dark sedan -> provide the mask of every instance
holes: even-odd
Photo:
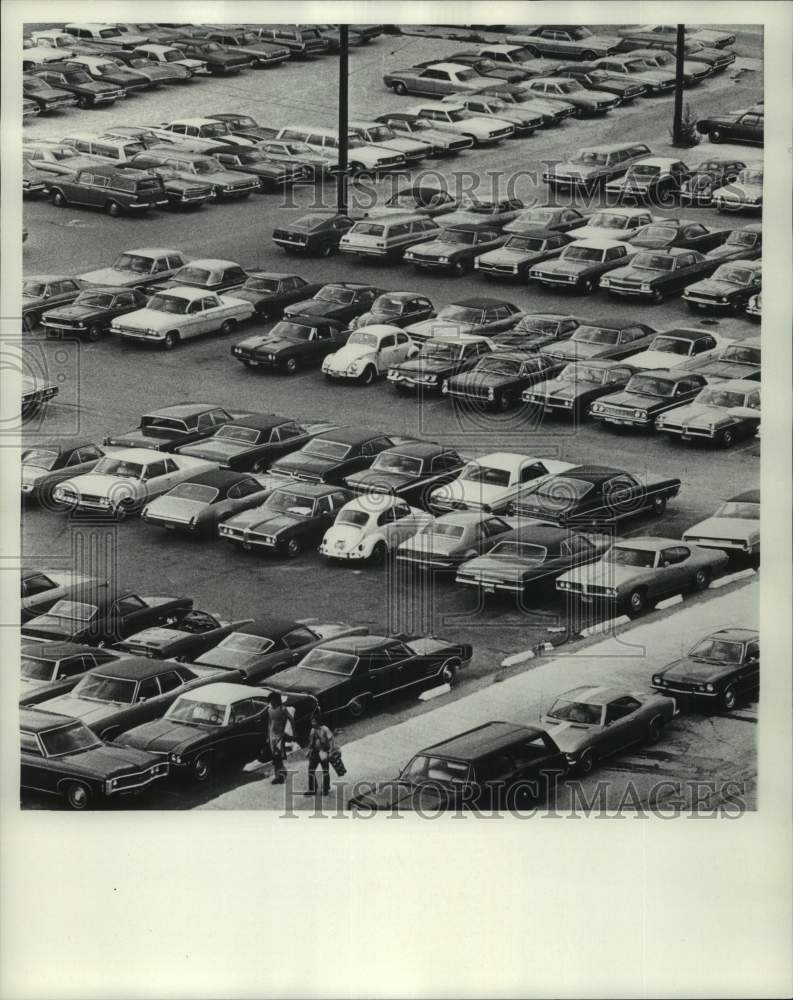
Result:
[[[157,756],[136,749],[105,746],[82,722],[55,713],[29,709],[20,712],[20,789],[61,796],[71,809],[81,810],[124,794],[140,792],[155,781],[167,777],[170,765]]]
[[[560,343],[548,344],[540,349],[540,353],[565,362],[569,361],[598,359],[613,360],[625,359],[648,348],[657,331],[646,324],[620,320],[604,319],[581,324],[570,338]]]
[[[222,466],[238,471],[264,472],[278,457],[300,448],[318,434],[331,429],[334,425],[328,422],[302,424],[292,419],[274,414],[252,414],[247,417],[232,421],[217,428],[211,436],[199,442],[177,449],[178,453],[217,462]]]
[[[509,331],[496,335],[493,339],[496,350],[535,352],[546,345],[550,345],[557,341],[569,339],[580,324],[580,320],[566,314],[548,313],[535,313],[523,316],[517,324]]]
[[[665,250],[673,248],[692,249],[704,254],[721,245],[728,238],[729,230],[712,230],[695,221],[675,219],[664,219],[641,228],[629,241],[629,246],[635,250]]]
[[[50,334],[57,336],[76,336],[91,342],[97,341],[108,333],[111,323],[116,317],[144,308],[149,296],[139,289],[122,287],[84,289],[72,303],[44,313],[41,322]]]
[[[504,226],[504,233],[524,233],[539,230],[552,230],[558,232],[568,232],[584,226],[588,223],[588,218],[574,208],[545,205],[521,210],[513,221]]]
[[[546,355],[534,354],[498,352],[482,358],[473,368],[444,380],[441,393],[453,400],[472,405],[479,404],[494,410],[505,411],[519,401],[524,390],[550,377],[560,370],[561,364]]]
[[[620,101],[613,93],[588,88],[577,80],[561,76],[555,77],[534,78],[526,83],[526,89],[544,99],[562,101],[575,107],[577,117],[582,118],[588,115],[602,115],[619,105]]]
[[[179,531],[198,536],[214,535],[219,524],[231,517],[260,504],[267,495],[267,488],[261,480],[250,473],[214,468],[184,480],[150,501],[142,508],[141,517],[145,523],[173,531]]]
[[[385,493],[399,498],[411,505],[424,506],[431,490],[455,479],[466,464],[455,449],[431,442],[416,441],[404,443],[381,452],[369,469],[354,474],[345,480],[345,485],[356,494]]]
[[[731,627],[718,630],[698,641],[685,657],[675,660],[653,675],[652,686],[659,693],[672,696],[677,700],[705,706],[713,706],[727,712],[732,711],[741,701],[754,700],[759,695],[760,677],[760,654],[759,633],[755,628]]]
[[[700,252],[683,248],[672,248],[667,250],[637,253],[626,266],[617,269],[600,279],[600,287],[606,289],[612,296],[638,298],[657,304],[661,302],[669,295],[677,292],[711,274],[715,268],[715,262],[708,260]]]
[[[252,65],[254,59],[247,54],[237,53],[216,41],[178,35],[166,44],[177,45],[182,52],[190,58],[197,59],[205,63],[208,71],[214,75],[224,75],[235,74]]]
[[[24,97],[35,102],[42,113],[59,110],[73,106],[77,103],[76,97],[69,91],[55,87],[35,74],[24,73],[22,86]]]
[[[339,215],[334,212],[315,210],[291,222],[282,224],[273,230],[272,237],[274,242],[288,252],[310,254],[326,257],[337,251],[341,237],[354,225],[355,220],[344,215]]]
[[[530,590],[536,590],[554,582],[559,575],[577,566],[596,561],[611,543],[611,536],[581,534],[561,526],[533,523],[518,528],[510,538],[499,542],[486,554],[462,563],[457,572],[456,583],[475,588],[482,594],[524,594]]]
[[[513,328],[523,314],[519,307],[505,300],[481,296],[456,301],[443,306],[436,317],[407,326],[406,331],[413,341],[419,344],[430,339],[454,333],[459,337],[464,334],[484,337],[508,330]]]
[[[212,156],[225,170],[251,175],[258,180],[260,191],[278,191],[294,183],[312,181],[312,172],[303,165],[286,163],[272,159],[263,151],[247,146],[225,144],[205,150],[206,155]]]
[[[750,298],[761,291],[762,279],[762,262],[758,260],[723,263],[710,277],[687,286],[683,294],[683,299],[690,309],[717,312],[729,311],[739,315],[744,312]]]
[[[320,433],[297,451],[282,457],[272,464],[270,470],[271,474],[316,483],[342,484],[347,476],[370,467],[379,453],[411,439],[393,435],[386,435],[381,432],[366,428],[340,427]]]
[[[524,233],[510,235],[503,245],[477,257],[474,263],[475,269],[486,277],[493,279],[527,281],[529,271],[532,265],[557,257],[561,254],[563,248],[575,238],[568,233],[559,233],[547,230],[539,229],[533,231],[529,230]]]
[[[111,649],[118,655],[127,654],[161,660],[194,660],[203,653],[213,648],[232,632],[250,621],[225,622],[209,612],[197,610],[191,610],[177,621],[169,625],[157,626],[140,631],[115,644]]]
[[[606,273],[622,266],[628,258],[629,250],[625,243],[604,239],[591,239],[589,240],[577,240],[565,246],[559,256],[545,262],[531,266],[528,273],[529,279],[547,287],[563,289],[580,292],[587,295],[592,293],[596,287],[599,279]]]
[[[764,116],[762,110],[716,115],[697,121],[697,129],[702,135],[707,135],[711,142],[718,143],[726,141],[764,145]]]
[[[762,256],[762,224],[749,224],[739,229],[732,230],[725,241],[705,255],[708,259],[719,261],[755,260]]]
[[[255,309],[257,316],[265,317],[280,316],[285,306],[304,299],[314,294],[322,287],[320,283],[310,282],[295,274],[275,272],[254,271],[249,273],[244,285],[233,292],[235,298],[251,302]]]
[[[590,404],[604,395],[608,395],[625,386],[636,371],[630,364],[612,360],[591,360],[570,363],[560,372],[552,378],[524,391],[522,398],[525,403],[542,409],[543,415],[558,415],[571,416],[578,419],[587,414]]]
[[[20,575],[21,621],[24,623],[44,614],[61,600],[82,601],[86,595],[100,592],[108,588],[109,584],[101,578],[89,576],[68,570],[56,571],[44,571],[32,568],[23,568]]]
[[[668,500],[677,496],[682,485],[680,479],[634,474],[618,468],[590,465],[582,465],[546,479],[538,484],[529,484],[510,505],[510,514],[570,528],[600,529],[617,524],[622,520],[644,514],[660,517],[665,513]]]
[[[693,400],[707,383],[703,376],[681,370],[664,370],[639,372],[632,377],[623,390],[604,396],[590,407],[590,415],[596,420],[622,428],[629,427],[644,429],[652,428],[657,417],[669,410],[682,406]]]
[[[629,103],[646,93],[646,86],[640,82],[635,82],[610,74],[606,71],[596,67],[590,63],[580,63],[565,64],[555,70],[555,75],[561,77],[567,77],[577,81],[585,88],[613,94],[621,104]]]
[[[108,649],[100,649],[81,643],[22,640],[20,659],[20,706],[29,706],[49,699],[74,687],[86,671],[118,658],[121,654]]]
[[[355,317],[369,310],[375,300],[384,290],[375,286],[350,282],[334,282],[322,286],[313,296],[287,306],[284,311],[284,319],[315,317],[340,323],[347,323]]]
[[[430,299],[421,293],[409,291],[384,292],[374,300],[370,309],[352,320],[349,325],[351,331],[371,324],[382,324],[404,328],[418,322],[433,318],[436,312]]]
[[[443,271],[459,276],[466,274],[474,268],[477,257],[502,245],[506,238],[498,226],[492,223],[483,223],[451,225],[441,230],[434,238],[406,251],[403,256],[403,260],[411,264],[417,269]]]
[[[103,441],[106,446],[121,448],[148,448],[166,452],[176,451],[179,446],[200,440],[213,434],[215,429],[246,414],[240,411],[229,411],[221,407],[204,403],[181,403],[159,409],[143,415],[138,426],[126,432],[109,436]]]
[[[282,371],[293,376],[300,368],[318,366],[326,356],[336,351],[346,343],[350,331],[344,329],[340,322],[313,316],[305,316],[285,319],[277,323],[266,333],[253,335],[233,345],[231,349],[232,356],[247,367]]]
[[[370,635],[335,639],[310,652],[296,665],[273,676],[268,684],[269,688],[285,695],[300,693],[315,697],[323,714],[332,717],[342,712],[357,718],[389,695],[414,689],[454,683],[458,672],[473,656],[471,645],[457,643],[433,637]]]

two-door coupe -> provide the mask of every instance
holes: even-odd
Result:
[[[464,404],[480,404],[489,409],[505,412],[521,399],[524,390],[551,377],[561,369],[561,363],[547,356],[534,353],[498,351],[480,359],[473,368],[444,380],[441,392],[454,402],[459,400]]]
[[[349,475],[370,467],[379,453],[400,444],[415,440],[397,435],[387,435],[369,428],[338,427],[315,436],[300,449],[280,458],[271,465],[270,472],[273,477],[284,477],[314,483],[342,484]]]
[[[117,287],[145,287],[172,277],[186,262],[184,254],[180,251],[168,248],[152,247],[143,247],[122,251],[108,267],[83,273],[78,277],[84,284]]]
[[[350,282],[334,282],[322,286],[313,296],[289,305],[284,310],[284,319],[316,317],[340,323],[348,322],[356,316],[370,309],[375,299],[384,291],[372,285]]]
[[[569,339],[580,324],[580,320],[570,315],[557,313],[533,313],[524,315],[511,330],[495,335],[493,339],[497,351],[507,351],[536,352],[546,345],[550,345],[557,341]]]
[[[20,691],[19,704],[23,707],[33,705],[72,689],[87,671],[119,657],[121,653],[105,648],[96,648],[84,643],[23,639],[20,652]]]
[[[681,186],[679,196],[681,204],[702,207],[711,205],[713,192],[719,188],[735,180],[746,165],[743,161],[730,158],[718,157],[711,157],[693,168],[689,177]]]
[[[673,218],[664,218],[644,226],[628,240],[628,247],[635,251],[660,251],[675,248],[691,249],[705,254],[719,246],[727,239],[730,231],[710,229],[696,221]]]
[[[215,646],[236,629],[248,623],[250,619],[233,622],[227,622],[208,612],[192,609],[172,623],[143,629],[114,644],[111,651],[119,655],[143,656],[161,660],[192,660]]]
[[[355,219],[329,211],[313,210],[308,214],[287,223],[280,224],[272,232],[272,241],[289,253],[315,254],[327,258],[337,250],[342,236],[353,226]]]
[[[142,415],[136,428],[106,437],[103,442],[105,446],[116,448],[149,448],[163,452],[171,452],[186,444],[202,440],[227,423],[246,414],[240,411],[230,411],[218,405],[204,402],[186,402],[163,407]]]
[[[318,283],[310,282],[298,275],[276,272],[251,271],[248,275],[243,285],[235,289],[233,297],[252,303],[256,316],[265,317],[280,316],[284,307],[316,293],[322,285]]]
[[[540,353],[545,354],[564,362],[580,360],[622,360],[638,353],[646,348],[651,342],[656,333],[655,329],[646,324],[628,320],[618,320],[610,319],[593,319],[578,326],[573,335],[559,343],[550,343],[540,348]]]
[[[477,257],[502,245],[506,238],[497,225],[490,222],[482,222],[451,224],[452,215],[444,220],[444,228],[432,239],[421,242],[419,247],[407,250],[402,259],[420,270],[435,270],[444,271],[460,276],[468,273],[474,268]]]
[[[489,552],[461,564],[457,570],[456,583],[475,588],[482,594],[523,594],[545,587],[571,568],[596,560],[611,543],[611,539],[605,535],[596,536],[577,533],[566,528],[543,524],[530,524],[518,527],[510,537],[498,542]]]
[[[720,143],[724,141],[741,142],[763,145],[764,141],[764,116],[762,110],[713,115],[697,121],[697,129],[700,134],[705,135],[714,143]]]
[[[249,368],[281,371],[293,376],[299,369],[320,364],[327,354],[335,351],[345,343],[349,333],[344,329],[342,321],[307,315],[286,318],[277,323],[267,332],[250,336],[232,346],[231,353],[234,358]]]
[[[367,312],[353,318],[349,324],[349,329],[353,330],[372,324],[382,324],[404,328],[435,316],[436,312],[430,299],[421,293],[410,291],[395,291],[381,294],[375,299]]]
[[[113,287],[83,289],[73,302],[44,313],[41,321],[48,333],[54,336],[76,336],[90,342],[97,342],[108,332],[113,321],[117,318],[144,308],[149,297],[139,288]]]
[[[184,286],[218,294],[230,292],[235,293],[237,289],[241,288],[248,276],[245,270],[237,263],[231,260],[211,258],[201,258],[185,263],[174,275],[151,286],[154,293],[179,286]]]
[[[748,224],[737,229],[732,230],[724,242],[706,254],[709,259],[721,262],[759,259],[762,255],[762,224]]]
[[[615,34],[598,34],[581,25],[564,24],[534,25],[508,25],[507,42],[522,46],[531,57],[559,57],[577,60],[589,61],[616,51],[620,43],[620,38]]]
[[[652,686],[658,692],[681,701],[708,706],[716,706],[723,711],[730,712],[742,701],[755,699],[759,693],[760,681],[760,638],[757,629],[739,627],[720,629],[699,640],[687,654],[669,664],[653,675]]]
[[[557,375],[524,391],[522,398],[524,403],[542,408],[543,415],[563,415],[580,419],[588,413],[589,406],[597,399],[625,386],[636,371],[626,362],[592,359],[594,360],[568,363]]]
[[[573,105],[576,110],[576,117],[581,118],[591,115],[601,115],[618,106],[621,100],[615,95],[607,91],[595,90],[585,86],[577,80],[564,76],[549,76],[545,77],[534,77],[525,84],[527,90],[549,100],[559,100]]]
[[[31,331],[38,325],[44,312],[54,307],[70,303],[76,299],[84,285],[81,279],[63,275],[41,274],[24,275],[22,285],[22,325],[24,330]]]
[[[730,311],[738,315],[743,313],[751,296],[759,292],[762,284],[762,262],[758,260],[723,263],[707,278],[686,287],[682,297],[691,310]]]
[[[483,338],[513,328],[523,314],[519,307],[504,300],[480,296],[455,301],[442,307],[437,316],[411,324],[405,328],[412,340],[418,343],[450,333],[475,335]]]
[[[750,337],[737,341],[729,342],[718,351],[709,353],[702,357],[695,357],[684,364],[685,369],[702,375],[710,382],[729,380],[747,380],[760,382],[762,355],[760,337]]]
[[[444,684],[454,684],[459,670],[472,659],[473,651],[470,645],[429,636],[398,636],[366,635],[334,639],[309,652],[296,665],[273,676],[266,686],[282,695],[305,694],[316,698],[323,715],[333,717],[342,712],[358,718],[384,698],[397,693]]]
[[[522,233],[511,234],[500,247],[477,256],[474,262],[475,269],[486,277],[503,280],[512,280],[527,281],[531,266],[558,257],[565,246],[574,239],[570,234],[543,230],[529,231]]]
[[[57,484],[69,478],[92,470],[104,454],[104,450],[86,438],[55,438],[42,444],[27,448],[21,453],[20,487],[23,497],[45,504],[50,501],[53,490]]]
[[[760,551],[760,489],[752,489],[733,496],[723,502],[711,516],[685,530],[683,534],[683,540],[703,548],[710,548],[723,551],[730,556],[748,556],[759,563]]]
[[[347,502],[339,512],[332,526],[327,530],[320,544],[319,553],[329,560],[348,561],[369,561],[376,565],[383,563],[388,555],[394,552],[397,546],[420,530],[431,521],[432,516],[424,511],[410,506],[401,498],[389,495],[365,493]]]
[[[470,511],[504,513],[523,486],[566,471],[574,467],[570,463],[549,459],[542,459],[522,453],[506,452],[493,452],[468,462],[454,480],[433,490],[427,502],[431,511],[442,514],[451,511]]]
[[[108,746],[80,721],[54,712],[24,708],[20,713],[20,789],[59,796],[74,810],[83,810],[91,805],[109,801],[117,796],[141,791],[169,774],[169,763],[141,750]]]
[[[631,746],[656,744],[660,738],[664,726],[673,719],[677,711],[675,700],[670,697],[650,692],[627,691],[622,688],[592,685],[585,685],[570,690],[556,698],[553,704],[541,718],[541,723],[567,757],[569,765],[585,775],[590,773],[600,760]]]
[[[603,396],[589,407],[589,415],[598,421],[619,427],[653,428],[657,418],[668,411],[684,405],[694,399],[707,383],[704,377],[696,373],[690,373],[681,368],[671,370],[663,369],[643,371],[634,374],[622,390]]]
[[[265,498],[269,491],[261,481],[250,473],[233,471],[228,469],[212,469],[187,479],[147,504],[141,512],[141,519],[148,524],[198,535],[215,534],[220,523],[237,514],[259,505]]]
[[[399,394],[414,393],[420,395],[439,392],[445,379],[473,367],[481,357],[494,351],[494,342],[487,338],[454,331],[444,334],[439,332],[423,343],[418,354],[400,365],[390,368],[387,375],[388,382]]]
[[[219,295],[187,286],[175,286],[152,296],[145,308],[127,315],[111,324],[111,332],[120,336],[123,340],[138,343],[156,344],[166,350],[172,349],[185,340],[210,333],[219,332],[224,335],[231,333],[237,325],[253,317],[255,309],[250,302],[227,295]]]
[[[345,486],[357,494],[388,494],[408,503],[424,507],[432,490],[454,479],[464,467],[464,461],[455,448],[426,441],[408,441],[380,452],[371,466],[346,478]]]
[[[538,230],[550,230],[556,232],[569,232],[583,227],[587,222],[587,217],[575,208],[546,205],[520,210],[514,220],[506,224],[503,231],[507,233],[523,233]]]
[[[763,184],[764,174],[763,165],[754,163],[747,166],[738,176],[735,180],[715,190],[712,197],[712,203],[720,213],[743,211],[762,212],[763,196]]]
[[[492,549],[495,544],[512,536],[516,527],[516,522],[476,510],[460,510],[438,516],[413,536],[400,544],[396,553],[397,562],[412,569],[437,573],[455,573],[461,564]]]
[[[702,441],[726,448],[732,447],[741,437],[754,436],[760,424],[760,382],[736,379],[719,381],[704,387],[691,403],[662,414],[656,421],[656,429],[668,435],[670,439],[685,442]]]
[[[633,163],[622,177],[608,182],[605,187],[606,198],[619,202],[623,200],[646,201],[651,203],[668,204],[669,196],[676,196],[690,175],[690,170],[684,162],[673,157],[649,156]]]
[[[666,597],[706,589],[711,580],[725,568],[728,560],[726,554],[673,539],[653,536],[632,538],[617,542],[596,562],[563,574],[556,582],[557,590],[587,605],[596,604],[610,615],[615,608],[635,618]]]

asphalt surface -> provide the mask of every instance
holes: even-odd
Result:
[[[231,359],[229,350],[240,334],[191,341],[172,353],[140,351],[109,339],[94,345],[49,342],[36,335],[24,339],[24,352],[60,383],[60,394],[41,419],[32,420],[24,432],[25,443],[80,433],[100,442],[105,434],[134,426],[143,411],[190,399],[314,419],[321,418],[442,441],[474,456],[496,450],[513,450],[570,461],[617,465],[635,473],[680,477],[684,486],[662,520],[624,524],[621,533],[679,537],[684,529],[712,512],[721,499],[756,485],[759,474],[759,444],[745,441],[728,452],[684,448],[653,435],[615,433],[590,424],[533,426],[520,411],[463,422],[443,399],[422,404],[395,395],[382,383],[366,388],[328,385],[316,370],[289,376],[254,374]],[[135,521],[98,531],[99,544],[111,547],[114,570],[124,583],[142,593],[188,594],[198,607],[231,617],[271,614],[365,623],[372,629],[426,630],[472,642],[477,654],[459,687],[491,678],[503,656],[549,638],[548,626],[567,626],[566,610],[551,596],[539,597],[530,614],[504,601],[479,607],[474,597],[449,582],[394,584],[387,570],[325,565],[314,552],[290,562],[245,553],[218,542],[173,537]],[[285,256],[270,240],[271,229],[313,203],[314,191],[294,191],[295,207],[283,204],[277,195],[257,195],[239,204],[208,207],[188,214],[164,212],[141,220],[119,219],[30,199],[25,206],[25,223],[30,235],[24,250],[25,273],[77,273],[110,263],[121,250],[149,245],[178,247],[191,256],[230,258],[249,268],[299,273],[309,280],[359,280],[390,290],[414,289],[430,296],[436,306],[475,294],[499,296],[529,311],[566,311],[586,319],[625,316],[663,328],[699,322],[675,298],[657,307],[610,301],[602,295],[571,297],[527,287],[426,275],[404,266],[360,265],[338,256],[325,260]],[[214,111],[248,112],[264,124],[333,124],[336,62],[328,59],[310,64],[295,63],[226,80],[206,79],[132,98],[114,107],[39,118],[25,128],[26,137],[55,136],[117,124],[143,124]],[[655,153],[667,155],[672,98],[649,98],[602,119],[574,120],[527,138],[430,164],[454,183],[496,172],[500,182],[519,173],[514,193],[528,203],[546,202],[546,191],[538,178],[544,162],[556,160],[583,145],[627,139],[648,142]],[[350,85],[351,117],[362,118],[415,104],[418,98],[398,98],[381,85],[382,71],[460,48],[458,43],[428,39],[387,37],[352,54]],[[24,563],[43,567],[68,563],[81,540],[69,519],[32,508],[25,511],[22,528]],[[748,106],[762,93],[762,73],[756,59],[742,56],[737,67],[687,94],[697,116]],[[760,160],[761,150],[704,144],[681,155],[689,163],[730,150],[748,160]],[[758,333],[748,321],[737,317],[707,328],[730,340]],[[692,213],[705,224],[725,229],[745,222],[702,209]],[[414,710],[412,703],[361,724],[365,727],[384,727]],[[379,197],[390,188],[386,180],[375,187]],[[675,209],[661,209],[658,215],[679,216]],[[242,333],[254,333],[262,324],[251,324]]]

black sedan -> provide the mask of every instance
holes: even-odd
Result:
[[[239,411],[229,411],[221,407],[205,403],[183,403],[158,409],[142,416],[138,427],[123,433],[109,436],[103,441],[106,446],[122,448],[149,448],[166,452],[173,452],[181,445],[188,444],[211,435],[216,428],[246,414]]]
[[[489,409],[505,411],[519,401],[524,390],[551,377],[560,370],[562,364],[545,355],[510,352],[495,352],[479,360],[474,368],[446,379],[442,385],[442,393],[454,401],[475,405],[479,404]]]
[[[714,191],[734,181],[746,165],[743,161],[727,158],[710,158],[694,167],[690,176],[681,186],[679,197],[682,205],[701,206],[710,206]]]
[[[504,226],[504,233],[523,233],[546,229],[558,232],[567,232],[585,226],[589,219],[575,208],[544,205],[521,210],[513,221]]]
[[[550,343],[540,349],[540,353],[565,362],[569,361],[598,359],[615,360],[625,359],[648,348],[657,331],[646,324],[628,320],[594,319],[580,325],[569,339],[565,339],[560,343]]]
[[[677,700],[730,712],[742,701],[755,699],[759,693],[760,679],[760,639],[758,630],[742,627],[721,628],[697,642],[687,655],[672,662],[652,676],[652,687],[661,694],[670,695]]]
[[[674,248],[683,248],[696,250],[703,254],[721,245],[729,235],[729,230],[712,230],[695,221],[676,219],[664,219],[658,222],[649,224],[638,231],[628,242],[630,247],[636,250],[664,250]]]
[[[23,450],[21,456],[20,487],[23,498],[34,500],[45,505],[51,502],[53,489],[62,481],[91,471],[104,454],[103,450],[89,439],[83,438],[56,438]]]
[[[526,282],[530,266],[559,256],[566,245],[574,240],[571,234],[539,229],[510,235],[503,245],[477,257],[473,266],[479,273],[488,278]]]
[[[271,475],[287,477],[314,483],[342,484],[349,475],[370,467],[380,452],[414,439],[393,435],[386,435],[381,432],[367,428],[340,427],[320,433],[300,449],[279,459],[270,466]]]
[[[24,640],[21,645],[20,666],[20,706],[29,706],[49,699],[74,687],[86,671],[118,658],[121,654],[105,648],[99,649],[83,643]]]
[[[289,253],[300,253],[328,257],[338,249],[340,239],[354,224],[355,220],[343,215],[339,215],[334,212],[315,210],[287,224],[283,224],[274,229],[272,235],[273,241]]]
[[[493,338],[496,350],[519,351],[534,352],[557,341],[569,339],[580,324],[580,320],[566,314],[546,313],[535,313],[524,316],[510,331],[497,335]]]
[[[711,142],[718,143],[726,141],[764,145],[764,116],[762,110],[756,111],[751,110],[711,116],[697,121],[697,129],[702,135],[707,135]]]
[[[370,468],[347,477],[344,484],[356,494],[383,493],[398,497],[413,506],[424,506],[431,490],[456,478],[466,463],[455,449],[431,442],[417,441],[406,443],[381,451]]]
[[[254,271],[249,273],[243,287],[234,289],[233,297],[253,303],[257,316],[266,317],[280,316],[285,306],[304,299],[314,294],[322,287],[319,283],[309,282],[300,276],[287,273]]]
[[[167,759],[174,777],[186,776],[199,783],[206,782],[215,776],[220,766],[270,760],[267,714],[268,704],[266,692],[241,684],[226,682],[217,682],[183,694],[170,707],[163,718],[150,721],[125,732],[114,741],[113,746],[134,748],[158,755],[161,760]],[[298,695],[284,699],[283,703],[291,717],[293,742],[302,743],[306,741],[310,725],[310,718],[316,704],[313,698]]]
[[[79,337],[90,342],[96,342],[108,333],[111,323],[115,318],[144,308],[149,296],[139,289],[122,287],[103,287],[83,290],[73,302],[44,313],[41,321],[49,335]]]
[[[482,594],[512,594],[523,595],[530,590],[536,590],[555,581],[563,573],[575,567],[596,561],[613,540],[607,535],[588,535],[575,532],[561,526],[533,523],[518,528],[510,538],[499,542],[487,553],[462,563],[457,572],[455,583],[475,588]]]
[[[80,721],[49,712],[29,709],[20,712],[20,789],[61,796],[70,808],[79,811],[122,795],[140,792],[157,780],[168,777],[169,763],[152,754],[140,750],[107,746]]]
[[[646,93],[646,86],[639,81],[635,82],[619,76],[610,74],[605,70],[599,68],[590,63],[579,62],[570,64],[564,64],[555,70],[555,75],[561,77],[567,77],[577,81],[588,89],[610,93],[616,96],[621,104],[629,103]]]
[[[347,323],[355,317],[371,309],[373,302],[384,290],[371,285],[340,281],[323,285],[313,296],[287,306],[284,311],[284,319],[316,317],[340,323]]]
[[[301,368],[318,366],[327,355],[336,351],[345,344],[350,333],[340,322],[313,316],[286,318],[277,323],[266,333],[253,335],[233,345],[230,351],[233,357],[248,368],[282,371],[292,376]]]
[[[621,428],[651,429],[654,425],[656,418],[667,411],[691,402],[708,383],[704,376],[680,369],[662,370],[637,372],[629,381],[623,390],[606,395],[591,405],[589,413],[595,420]]]
[[[237,53],[216,41],[194,38],[183,35],[178,35],[165,44],[177,46],[187,57],[203,61],[206,65],[208,71],[214,75],[226,75],[235,74],[251,66],[253,61],[249,56]]]
[[[600,279],[600,287],[606,289],[611,296],[642,299],[657,304],[661,302],[669,295],[680,291],[711,274],[717,265],[698,251],[682,248],[672,248],[667,250],[637,253],[626,266],[614,270]]]
[[[261,124],[255,121],[251,116],[237,113],[221,113],[217,114],[207,114],[207,118],[227,123],[231,131],[230,134],[257,143],[274,138],[278,133],[278,128]]]
[[[346,637],[333,640],[310,652],[296,665],[273,676],[267,687],[284,695],[299,693],[315,697],[323,714],[332,717],[342,712],[357,718],[384,698],[397,692],[455,683],[458,671],[471,659],[473,652],[471,646],[432,637],[370,636]]]
[[[332,429],[335,425],[328,422],[313,423],[304,425],[290,418],[272,414],[252,414],[247,417],[232,421],[219,427],[211,436],[199,442],[177,449],[178,453],[219,463],[223,467],[239,471],[264,472],[278,457],[300,448],[319,433]]]
[[[60,601],[65,600],[79,602],[92,595],[106,590],[110,584],[102,578],[88,576],[68,570],[56,571],[44,571],[34,568],[24,567],[20,574],[21,619],[23,623],[44,614]]]
[[[680,479],[634,474],[618,468],[589,465],[581,465],[526,487],[510,505],[510,511],[513,516],[524,517],[569,528],[603,528],[644,513],[659,517],[664,514],[669,499],[677,496],[682,485]]]
[[[177,621],[170,624],[144,629],[115,644],[111,649],[119,655],[125,654],[163,660],[192,660],[214,647],[228,635],[248,621],[226,622],[209,612],[198,610],[191,610]]]
[[[433,318],[436,314],[433,304],[429,298],[420,293],[411,291],[384,292],[376,298],[368,311],[354,318],[349,325],[352,330],[371,324],[383,324],[405,328],[412,324]]]
[[[636,371],[629,363],[606,360],[591,360],[568,363],[557,375],[524,391],[522,398],[525,404],[542,409],[543,415],[570,416],[578,419],[587,414],[590,404],[602,396],[610,394],[625,386]]]

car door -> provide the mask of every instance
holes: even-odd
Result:
[[[745,648],[742,662],[738,672],[737,683],[743,695],[752,695],[756,693],[759,687],[760,679],[760,649],[758,641],[749,641]]]
[[[651,589],[660,596],[667,594],[676,594],[686,590],[692,584],[695,570],[691,566],[691,549],[687,546],[680,545],[663,548],[660,553],[654,581],[651,585]]]
[[[642,730],[645,720],[640,717],[642,706],[638,700],[631,696],[621,696],[610,701],[605,705],[604,728],[601,739],[598,743],[602,753],[613,753],[639,741],[643,735]]]
[[[44,755],[36,734],[22,730],[20,734],[20,787],[47,792],[56,792],[58,782],[63,773],[57,770],[58,761],[54,765],[48,763]]]
[[[395,334],[386,334],[381,338],[377,356],[377,366],[380,373],[387,371],[388,367],[405,360],[407,350],[406,346],[397,347],[397,338]]]
[[[450,78],[448,73],[443,71],[432,69],[424,69],[415,79],[415,88],[418,93],[431,95],[440,94],[447,94],[451,93],[453,88],[450,85]]]

